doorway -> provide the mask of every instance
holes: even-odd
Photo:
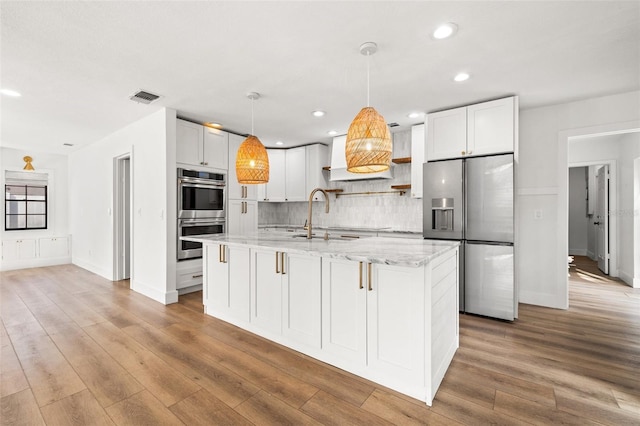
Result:
[[[130,154],[128,153],[121,156],[114,158],[114,209],[114,227],[113,245],[114,249],[114,281],[130,279],[132,272],[131,219],[132,200],[131,199],[131,161]]]

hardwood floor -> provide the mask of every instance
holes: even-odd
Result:
[[[569,311],[521,305],[519,320],[509,323],[468,315],[460,315],[461,345],[430,409],[422,403],[272,343],[202,313],[201,293],[185,295],[178,304],[164,306],[130,290],[126,282],[113,283],[72,265],[0,272],[1,425],[185,424],[189,425],[376,424],[584,424],[640,425],[640,291],[578,266],[571,268]]]

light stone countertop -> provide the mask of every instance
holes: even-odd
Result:
[[[257,233],[247,236],[220,234],[181,237],[182,240],[211,244],[221,243],[227,245],[237,245],[303,254],[329,257],[333,258],[382,264],[413,267],[420,267],[425,265],[435,258],[459,246],[459,242],[449,241],[383,237],[370,237],[353,240],[344,240],[338,239],[324,240],[320,237],[309,240],[303,237],[297,237],[289,233],[280,233],[261,231]]]
[[[412,238],[422,238],[422,231],[404,231],[396,230],[390,227],[367,228],[363,227],[335,226],[319,226],[314,225],[312,230],[316,231],[343,232],[345,233],[352,232],[360,233],[359,232],[378,234],[376,236],[394,236]],[[305,232],[302,225],[272,224],[263,224],[258,227],[261,230],[272,228],[283,232],[287,230],[293,230],[301,232]]]

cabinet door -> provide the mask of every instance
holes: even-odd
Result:
[[[286,167],[285,168],[285,201],[305,201],[307,196],[306,189],[306,151],[305,147],[298,147],[286,150],[285,163]]]
[[[286,195],[286,150],[280,150],[270,149],[272,150],[267,150],[269,159],[270,171],[269,181],[265,186],[266,195],[264,196],[265,201],[278,201],[280,202],[285,201]]]
[[[324,257],[322,263],[322,346],[323,350],[346,363],[345,367],[366,365],[367,354],[366,341],[367,326],[366,321],[366,291],[364,287],[365,265],[361,262],[333,259]]]
[[[427,115],[426,128],[427,139],[426,140],[426,160],[431,161],[441,159],[461,157],[467,155],[467,130],[466,125],[467,121],[466,117],[467,111],[465,107],[433,113]]]
[[[277,251],[253,249],[251,253],[251,322],[260,328],[277,334],[281,334],[282,313],[282,286],[281,263],[281,253]]]
[[[183,120],[177,119],[176,128],[176,162],[194,165],[201,165],[202,161],[203,126]]]
[[[425,145],[426,141],[425,132],[425,124],[417,125],[411,127],[411,198],[422,198],[423,190],[423,165],[425,161]]]
[[[220,130],[206,127],[203,127],[204,136],[203,139],[203,150],[202,165],[208,167],[226,170],[228,169],[229,151],[228,133]]]
[[[514,151],[514,142],[515,138],[514,131],[514,97],[473,105],[467,107],[467,139],[468,155],[481,155],[499,153],[506,153]]]
[[[244,201],[242,200],[228,199],[228,213],[226,226],[227,228],[226,230],[228,234],[233,235],[242,235],[243,219]]]
[[[425,355],[424,348],[425,325],[424,292],[425,283],[424,268],[414,268],[375,264],[368,267],[372,274],[367,277],[368,347],[368,366],[391,380],[396,380],[403,383],[411,383],[417,387],[424,386]]]
[[[288,254],[282,267],[283,285],[283,335],[290,337],[293,341],[319,348],[321,347],[321,258],[317,257],[295,254]]]
[[[220,244],[203,244],[204,256],[204,283],[203,300],[208,314],[213,314],[226,311],[229,303],[229,264],[224,261],[227,254],[225,245]]]
[[[225,257],[228,270],[228,310],[229,316],[243,322],[250,322],[250,250],[248,247],[226,246],[227,256]]]
[[[328,188],[326,175],[328,172],[324,171],[323,167],[328,166],[330,160],[328,157],[328,148],[326,145],[318,144],[315,144],[306,146],[306,180],[305,201],[308,200],[308,197],[312,190],[316,188]],[[313,200],[322,200],[323,195],[317,192]]]
[[[258,231],[258,205],[257,201],[245,201],[244,213],[241,217],[242,221],[241,234],[244,235],[248,235],[254,233]]]
[[[39,249],[40,257],[42,258],[65,257],[69,255],[68,241],[68,237],[55,237],[51,238],[43,238],[39,239]]]

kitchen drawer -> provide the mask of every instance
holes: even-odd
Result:
[[[200,264],[198,268],[191,267],[187,269],[183,270],[177,270],[177,274],[176,287],[177,290],[184,288],[203,284],[203,274],[202,267]]]

